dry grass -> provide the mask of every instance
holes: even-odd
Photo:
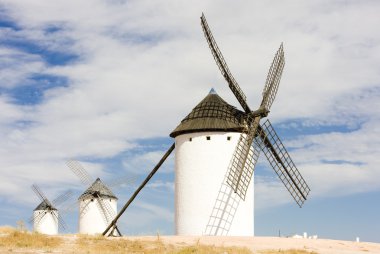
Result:
[[[1,226],[0,228],[0,232],[1,236],[3,234],[8,234],[16,230],[12,227],[10,226]]]
[[[61,238],[53,237],[49,237],[41,234],[35,233],[25,232],[16,230],[10,227],[1,227],[0,230],[1,234],[0,239],[0,249],[6,248],[9,252],[13,249],[38,249],[48,251],[53,249],[59,247],[62,242]]]
[[[84,235],[74,236],[70,242],[63,236],[48,236],[36,233],[25,232],[19,231],[11,227],[0,227],[0,253],[8,253],[26,251],[32,253],[44,253],[48,252],[63,253],[84,253],[88,254],[109,253],[133,253],[156,254],[164,253],[187,254],[193,253],[202,254],[224,253],[229,254],[245,254],[252,253],[249,249],[245,248],[231,247],[221,247],[210,245],[205,245],[197,243],[192,245],[172,244],[164,244],[158,235],[156,241],[131,240],[120,238],[106,238],[102,236],[86,236]],[[318,254],[315,252],[311,252],[303,250],[293,250],[275,250],[259,251],[258,254]]]
[[[95,237],[85,236],[80,236],[76,243],[80,251],[86,253],[95,253],[93,254],[102,253],[130,253],[159,254],[188,254],[192,253],[203,254],[225,253],[232,254],[248,254],[253,252],[245,248],[229,247],[220,247],[197,244],[193,246],[176,246],[169,244],[164,244],[158,237],[156,241],[129,240],[116,238],[112,239],[106,238],[99,236]]]
[[[310,253],[310,251],[295,249],[283,250],[279,249],[281,250],[270,250],[260,251],[260,254],[318,254],[317,252],[311,251]]]
[[[11,227],[0,227],[0,253],[45,253],[49,252],[60,253],[97,254],[119,253],[142,254],[215,254],[247,254],[252,253],[249,249],[240,247],[221,247],[210,245],[203,245],[198,242],[192,245],[183,243],[169,244],[163,242],[158,235],[156,240],[130,240],[123,238],[106,238],[102,236],[87,236],[81,235],[77,236],[73,235],[53,236],[49,236],[17,230]],[[319,253],[303,250],[290,249],[292,250],[270,250],[255,252],[255,254],[317,254]]]
[[[19,231],[11,227],[0,227],[0,253],[8,253],[26,251],[32,253],[50,252],[65,253],[78,253],[95,254],[102,253],[106,254],[111,253],[120,253],[169,254],[188,254],[192,253],[205,254],[223,253],[234,254],[248,254],[252,252],[245,248],[229,247],[220,247],[197,244],[190,246],[184,246],[165,244],[159,238],[155,241],[130,240],[119,238],[106,238],[102,236],[91,236],[79,235],[73,243],[69,244],[62,238],[58,236],[47,236],[42,234]]]

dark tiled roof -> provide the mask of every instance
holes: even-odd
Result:
[[[41,202],[34,210],[34,211],[41,210],[58,210],[50,204],[50,202],[44,200],[44,201]]]
[[[189,115],[184,118],[181,122],[170,135],[173,138],[181,134],[208,131],[240,132],[242,132],[245,128],[245,121],[244,119],[245,113],[239,110],[225,102],[220,96],[216,94],[214,90],[211,90],[209,94],[191,111]]]
[[[95,182],[78,198],[80,199],[87,198],[90,196],[95,197],[99,196],[101,197],[105,197],[117,199],[117,198],[109,188],[98,178],[97,178]]]

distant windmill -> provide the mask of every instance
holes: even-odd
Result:
[[[136,191],[103,233],[105,235],[114,228],[118,219],[128,207],[141,190],[156,172],[176,146],[175,163],[175,226],[176,234],[183,235],[253,235],[253,170],[262,149],[271,165],[296,202],[301,208],[309,193],[310,189],[299,172],[268,119],[261,125],[260,120],[268,115],[271,106],[277,92],[284,65],[284,53],[282,44],[277,52],[270,68],[264,89],[262,102],[257,110],[252,111],[247,103],[245,95],[229,70],[208,26],[204,15],[202,13],[201,22],[204,33],[215,60],[221,72],[244,111],[239,110],[225,102],[213,89],[182,121],[170,135],[175,141],[160,161]]]
[[[50,202],[41,190],[35,183],[31,187],[41,202],[34,210],[32,218],[28,221],[33,224],[33,231],[44,234],[53,235],[58,234],[58,229],[66,230],[66,225],[62,217],[58,212],[57,207],[70,198],[72,194],[72,191],[67,191]]]
[[[78,177],[87,188],[83,194],[78,198],[79,204],[79,233],[84,234],[101,234],[114,218],[117,212],[117,198],[108,186],[107,186],[98,178],[94,181],[81,164],[78,161],[72,160],[67,161],[67,165]],[[135,179],[132,177],[127,178],[129,179],[121,178],[118,182],[114,182],[113,186],[132,183]],[[119,230],[116,226],[110,235],[115,236],[122,236]]]

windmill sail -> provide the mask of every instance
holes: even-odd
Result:
[[[57,214],[58,213],[52,213],[52,214],[57,221],[58,223],[58,225],[61,230],[66,230],[67,226],[66,224],[62,218],[62,216]]]
[[[203,12],[201,18],[201,23],[204,34],[218,67],[226,80],[231,90],[245,111],[247,116],[247,132],[241,136],[232,158],[233,162],[228,171],[227,182],[238,196],[245,200],[245,195],[252,177],[255,164],[259,155],[259,147],[263,150],[269,162],[284,184],[296,202],[301,207],[307,197],[310,190],[303,178],[296,167],[269,121],[265,122],[262,128],[260,125],[261,118],[267,116],[277,93],[285,62],[283,44],[281,44],[276,54],[269,70],[263,92],[263,97],[259,109],[255,111],[251,111],[246,101],[246,97],[234,78],[231,73],[218,47],[205,18]],[[260,137],[255,139],[258,135]]]
[[[241,198],[235,194],[232,188],[226,183],[226,178],[222,182],[216,199],[210,216],[205,230],[205,235],[211,235],[215,236],[222,235],[227,235],[231,227],[240,202]],[[225,178],[229,177],[226,173]]]
[[[93,181],[92,177],[90,176],[80,162],[75,160],[68,160],[66,163],[69,168],[71,169],[74,174],[76,174],[83,184],[89,186],[87,185],[91,185]]]
[[[33,215],[29,218],[28,223],[32,224],[34,223],[38,224],[45,215],[46,213],[44,212],[42,213],[40,213],[36,216]]]
[[[58,206],[60,205],[69,199],[73,194],[74,193],[70,190],[69,190],[67,191],[66,191],[57,197],[52,201],[53,206]]]
[[[264,89],[262,102],[258,111],[254,112],[247,112],[248,117],[249,129],[247,136],[241,135],[240,139],[233,157],[234,162],[229,170],[229,177],[227,178],[227,182],[244,201],[245,199],[246,192],[253,174],[254,167],[259,155],[259,150],[257,143],[253,143],[254,138],[257,134],[257,132],[261,118],[267,115],[277,93],[278,88],[284,66],[284,55],[283,46],[282,43],[275,56],[269,71]],[[249,151],[252,144],[253,146],[253,155],[249,156]]]
[[[52,204],[51,203],[40,189],[36,184],[33,184],[31,187],[32,189],[35,193],[40,199],[41,201],[46,203],[47,206],[52,207]]]
[[[260,106],[264,108],[269,111],[277,93],[280,81],[285,63],[283,44],[281,43],[280,47],[275,56],[271,66],[268,73],[265,85],[263,92],[263,98],[262,102]]]
[[[202,12],[201,20],[201,24],[206,38],[215,60],[223,76],[227,81],[230,88],[241,105],[243,109],[247,112],[251,111],[246,101],[246,97],[239,85],[236,81],[231,73],[217,44],[214,38],[208,25],[205,17]]]
[[[97,202],[96,203],[101,213],[105,223],[108,225],[111,222],[115,215],[115,213],[111,207],[110,207],[109,203],[103,201],[102,198],[98,197],[96,199]]]
[[[228,184],[241,199],[245,200],[246,192],[251,181],[255,165],[259,157],[260,149],[253,141],[254,137],[254,133],[250,132],[248,135],[241,134],[233,155],[232,162],[229,167],[228,171],[227,182]]]
[[[304,202],[305,202],[310,191],[309,187],[295,165],[293,161],[278,136],[271,124],[269,120],[266,120],[262,126],[259,136],[260,136],[260,146],[272,167],[294,199],[301,208]]]

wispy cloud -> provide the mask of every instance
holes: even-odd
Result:
[[[145,175],[151,171],[155,165],[159,162],[163,155],[164,155],[165,151],[142,151],[142,154],[135,154],[126,158],[123,162],[125,169],[130,172],[137,174],[143,174]],[[173,155],[168,158],[162,166],[160,170],[161,173],[173,173],[174,169],[174,164]]]
[[[28,80],[33,73],[40,73],[44,71],[45,67],[44,63],[39,55],[27,53],[19,50],[5,47],[0,47],[0,56],[2,60],[0,66],[1,67],[0,78],[1,78],[0,87],[5,88],[11,88],[21,84],[27,85],[30,81]]]

